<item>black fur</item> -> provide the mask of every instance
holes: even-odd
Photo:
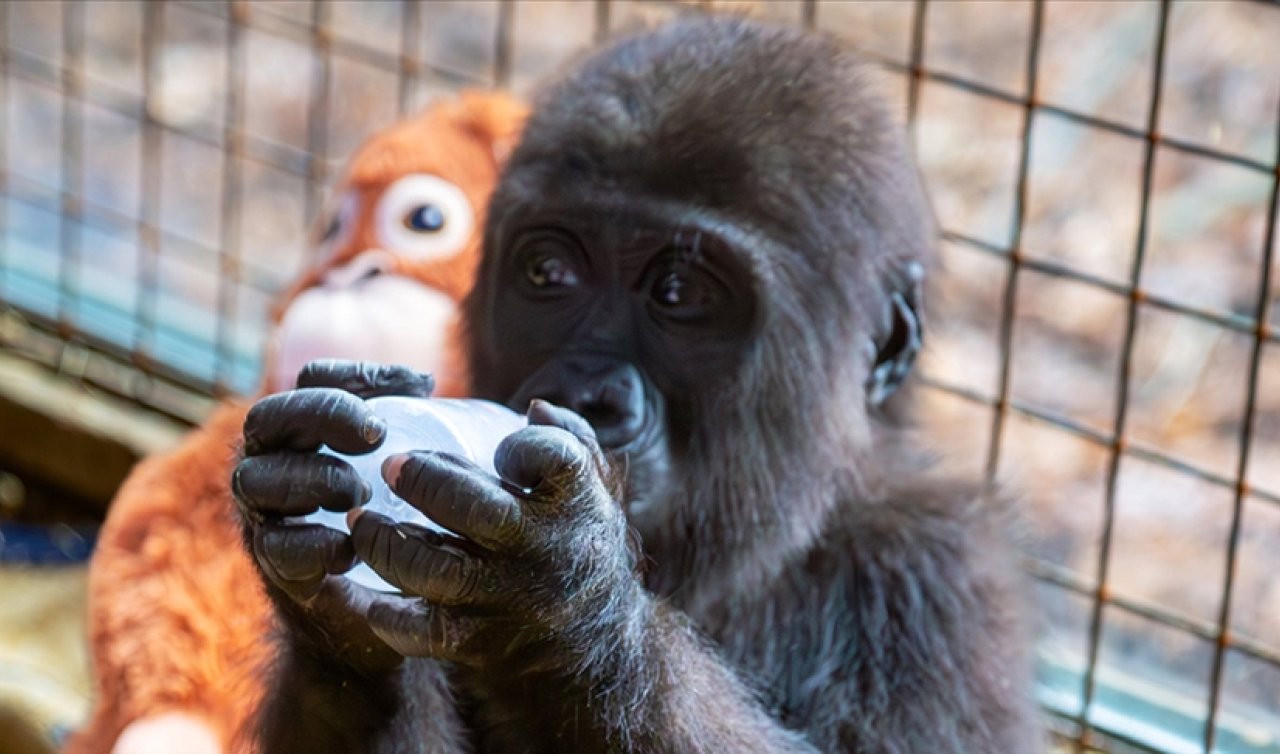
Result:
[[[935,239],[931,213],[900,130],[876,96],[868,69],[832,41],[735,19],[684,20],[654,33],[631,38],[587,61],[537,101],[535,112],[491,205],[484,261],[469,305],[476,391],[503,401],[528,368],[510,355],[514,344],[492,325],[497,299],[507,294],[499,265],[510,225],[549,204],[569,216],[579,208],[637,209],[683,224],[695,217],[738,243],[737,252],[749,255],[760,301],[755,339],[729,377],[714,373],[684,396],[666,396],[678,405],[687,437],[672,437],[676,450],[660,461],[667,477],[661,499],[633,517],[650,563],[646,586],[660,598],[657,659],[626,658],[618,671],[641,678],[667,669],[681,688],[655,692],[652,682],[617,704],[658,707],[664,693],[692,706],[643,723],[626,737],[646,742],[640,749],[725,751],[814,748],[858,752],[1028,752],[1039,750],[1021,623],[1022,595],[1006,519],[978,485],[929,478],[928,461],[914,450],[905,431],[867,406],[862,389],[891,292],[911,293],[911,264],[928,265]],[[498,728],[510,743],[537,740],[526,714],[509,716]],[[574,715],[610,713],[605,709],[573,708]],[[668,434],[680,435],[680,419],[669,422]]]
[[[430,659],[366,676],[392,710],[372,719],[368,706],[316,705],[372,751],[415,750],[424,740],[457,750],[707,752],[841,751],[882,754],[1035,754],[1041,737],[1031,700],[1022,597],[1005,506],[969,482],[934,478],[898,415],[867,399],[867,374],[894,341],[894,294],[918,306],[913,264],[927,267],[936,238],[931,213],[900,131],[874,92],[869,70],[827,38],[735,19],[699,17],[620,42],[588,59],[543,94],[491,202],[483,261],[466,311],[475,386],[479,396],[510,402],[540,369],[589,354],[635,367],[630,389],[644,390],[645,427],[634,444],[608,449],[626,476],[621,502],[643,546],[644,581],[635,581],[612,532],[574,540],[583,568],[610,589],[572,620],[489,651],[517,661],[446,666],[453,690],[429,684],[420,693],[406,679],[438,676]],[[650,323],[642,284],[618,286],[611,276],[656,228],[676,240],[657,243],[651,267],[673,253],[718,260],[729,304],[711,321]],[[609,293],[546,298],[519,288],[520,250],[531,228],[557,231],[556,250],[579,246],[581,271]],[[446,703],[452,692],[464,725],[443,714],[441,729],[405,713],[412,699]],[[317,679],[285,673],[279,692],[313,696]]]

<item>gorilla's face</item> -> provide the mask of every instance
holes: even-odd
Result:
[[[641,212],[616,212],[590,206],[540,207],[508,215],[489,242],[494,253],[486,283],[492,289],[486,327],[499,338],[488,394],[522,411],[531,399],[542,398],[575,410],[591,422],[603,447],[626,465],[629,502],[640,506],[660,491],[668,474],[686,452],[704,399],[736,372],[756,329],[757,299],[752,269],[710,222],[688,219],[678,224]]]
[[[474,394],[522,409],[536,396],[573,408],[593,423],[603,446],[622,459],[633,525],[639,511],[656,511],[650,521],[697,527],[717,507],[726,520],[783,515],[777,511],[740,510],[741,500],[787,500],[870,443],[869,415],[903,379],[919,344],[917,268],[933,242],[927,203],[904,144],[887,111],[860,95],[864,69],[818,37],[801,56],[792,55],[788,34],[742,24],[709,44],[693,22],[664,35],[637,37],[591,60],[544,93],[489,203],[480,271],[465,308]]]

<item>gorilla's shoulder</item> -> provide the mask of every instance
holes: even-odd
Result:
[[[979,480],[921,476],[903,479],[863,497],[850,497],[839,501],[825,523],[824,532],[808,556],[805,571],[825,571],[832,577],[865,575],[868,571],[901,572],[903,576],[945,573],[949,570],[985,570],[991,563],[1012,564],[1017,546],[1025,537],[1014,499],[1005,491]]]

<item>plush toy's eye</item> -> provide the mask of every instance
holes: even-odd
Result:
[[[335,198],[326,211],[328,216],[323,219],[314,246],[316,255],[312,263],[318,266],[325,266],[343,246],[350,242],[353,230],[356,224],[359,207],[359,199],[355,193],[347,192]]]
[[[379,243],[387,251],[417,260],[440,259],[451,257],[461,251],[470,239],[475,221],[471,204],[460,188],[436,176],[427,174],[411,174],[399,178],[384,191],[378,200],[375,212],[376,229]]]
[[[431,204],[427,204],[416,207],[404,218],[404,225],[411,230],[422,233],[431,233],[440,231],[445,226],[445,217],[439,208]]]

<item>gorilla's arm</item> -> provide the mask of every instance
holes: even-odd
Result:
[[[603,648],[592,648],[584,665],[545,668],[508,678],[493,674],[463,674],[463,686],[478,702],[476,728],[486,732],[482,748],[493,751],[808,752],[816,750],[800,734],[789,730],[771,716],[713,648],[692,629],[684,615],[645,594],[641,605],[619,626],[613,623],[617,616],[602,616],[602,635],[617,637]]]
[[[1019,577],[1007,538],[1008,521],[1002,508],[961,485],[921,487],[899,490],[892,501],[850,503],[838,509],[809,552],[795,559],[769,586],[756,594],[733,583],[696,631],[687,616],[647,593],[633,617],[601,614],[596,632],[608,650],[592,656],[586,673],[561,668],[515,676],[483,675],[467,679],[468,691],[483,702],[479,729],[493,731],[485,742],[500,751],[526,751],[535,740],[546,750],[733,751],[929,752],[939,754],[1001,754],[1042,751],[1029,698],[1020,691],[1027,686],[1024,629],[1007,596],[1018,589]],[[719,646],[702,638],[704,630]]]
[[[307,754],[367,752],[371,754],[397,754],[408,751],[436,754],[458,754],[471,750],[442,669],[430,660],[408,659],[393,669],[376,672],[359,672],[328,657],[310,653],[288,639],[257,720],[258,743],[262,752]]]

